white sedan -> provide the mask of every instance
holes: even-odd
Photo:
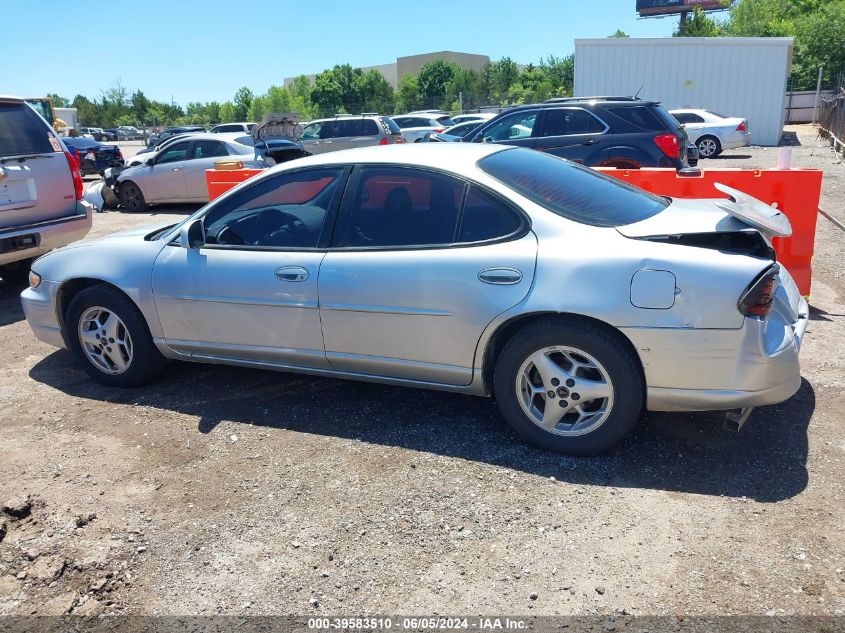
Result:
[[[716,156],[726,149],[732,149],[749,146],[751,138],[747,119],[736,117],[729,117],[712,111],[701,109],[678,109],[669,111],[679,123],[683,124],[690,141],[697,146],[701,158],[711,158]]]
[[[222,134],[197,134],[169,143],[161,149],[149,155],[142,164],[128,168],[117,175],[114,190],[122,206],[128,211],[142,211],[148,204],[169,203],[203,203],[208,201],[205,171],[214,167],[214,163],[223,160],[239,160],[246,168],[259,168],[268,166],[263,161],[257,159],[254,148]]]

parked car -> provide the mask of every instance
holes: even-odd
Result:
[[[256,125],[256,123],[246,122],[240,123],[228,123],[216,125],[209,130],[210,133],[230,133],[241,132],[249,134]]]
[[[37,257],[49,251],[84,237],[92,227],[91,207],[82,201],[83,183],[76,161],[50,126],[24,99],[10,96],[0,96],[0,278],[11,284],[26,284],[31,262]]]
[[[469,136],[483,125],[485,121],[480,119],[478,120],[472,120],[464,121],[455,125],[445,129],[443,133],[462,138]]]
[[[144,132],[133,126],[119,126],[116,130],[118,140],[143,140],[146,136]]]
[[[114,177],[112,188],[124,209],[132,212],[144,210],[147,205],[171,202],[208,202],[205,170],[213,168],[215,162],[226,159],[242,161],[244,167],[253,168],[265,167],[265,163],[256,159],[255,148],[207,133],[194,135],[177,141],[154,153],[142,164],[125,169]]]
[[[674,200],[655,196],[587,168],[544,153],[500,146],[459,143],[364,149],[312,156],[273,168],[219,198],[177,225],[118,234],[46,256],[35,264],[32,286],[21,295],[27,320],[38,338],[57,347],[68,346],[91,378],[109,386],[132,387],[156,379],[169,359],[239,365],[494,396],[502,415],[527,440],[550,450],[590,454],[608,448],[631,431],[643,408],[661,411],[725,409],[773,404],[793,396],[801,384],[798,354],[809,311],[788,272],[775,262],[770,238],[790,233],[789,221],[775,209],[726,187],[730,200]]]
[[[147,147],[155,147],[157,146],[166,140],[176,135],[188,133],[205,133],[205,128],[201,126],[176,126],[166,128],[159,133],[148,136],[147,141]]]
[[[107,136],[102,128],[81,127],[81,132],[83,136],[99,141],[108,140]]]
[[[744,147],[750,145],[751,137],[747,119],[736,117],[730,117],[704,109],[677,109],[669,112],[684,128],[691,141],[696,144],[700,158],[712,158],[719,155],[723,150]]]
[[[117,128],[107,128],[103,130],[103,140],[108,141],[118,141],[118,135]]]
[[[455,115],[451,117],[451,119],[455,125],[466,122],[473,121],[488,121],[497,115],[493,113],[468,113]]]
[[[453,125],[451,119],[441,117],[442,123],[435,115],[419,114],[411,114],[392,117],[392,119],[400,129],[402,134],[408,142],[419,142],[427,133],[431,132],[442,133],[447,128]]]
[[[536,149],[591,166],[609,166],[627,168],[650,167],[673,167],[678,170],[687,166],[687,135],[678,123],[659,103],[628,97],[586,97],[553,99],[543,103],[516,107],[501,113],[481,127],[471,139],[475,142],[502,143]]]
[[[109,167],[124,166],[123,156],[119,147],[112,145],[103,145],[94,140],[82,137],[63,138],[64,143],[76,160],[82,175],[98,174],[102,175],[105,169]]]
[[[351,115],[339,115],[334,117],[315,120],[302,127],[301,140],[306,151],[313,154],[321,153],[343,149],[348,149],[373,145],[387,145],[405,142],[405,138],[398,126],[388,116],[370,115],[355,116]]]

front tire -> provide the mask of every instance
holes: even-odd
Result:
[[[541,448],[561,453],[584,455],[606,450],[627,435],[635,424],[643,408],[644,383],[639,362],[617,335],[589,321],[567,317],[557,317],[536,322],[525,327],[508,342],[497,360],[494,378],[494,394],[502,415],[522,438]]]
[[[120,203],[127,211],[134,212],[141,212],[147,207],[144,196],[139,186],[135,183],[131,181],[126,181],[120,184],[119,193]]]
[[[163,371],[166,361],[154,344],[146,322],[138,307],[118,290],[107,285],[96,285],[82,290],[71,301],[65,320],[65,340],[85,371],[98,382],[111,386],[126,387],[140,386],[153,380]]]

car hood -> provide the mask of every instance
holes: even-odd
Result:
[[[630,238],[641,238],[695,234],[740,232],[750,230],[757,230],[768,239],[779,236],[784,237],[791,235],[792,231],[788,218],[776,208],[742,192],[716,182],[714,187],[731,197],[724,199],[672,199],[671,204],[664,210],[656,215],[639,222],[616,228],[623,235]]]

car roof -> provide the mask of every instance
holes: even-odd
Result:
[[[405,166],[436,168],[460,174],[466,174],[473,171],[467,166],[474,166],[477,161],[485,157],[501,151],[511,151],[517,148],[501,144],[463,143],[417,143],[380,146],[373,146],[316,154],[279,165],[271,169],[282,172],[286,166],[298,167],[361,163],[372,164],[387,164]]]

